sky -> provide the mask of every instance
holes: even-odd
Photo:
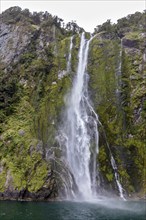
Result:
[[[13,6],[18,6],[22,8],[23,9],[28,8],[31,12],[35,11],[39,12],[40,11],[48,11],[51,15],[56,15],[64,20],[65,24],[66,23],[70,21],[76,21],[79,26],[84,28],[86,31],[93,32],[95,27],[110,19],[112,23],[116,23],[117,20],[128,15],[129,14],[135,13],[137,11],[141,12],[146,9],[146,5],[145,0],[96,0],[92,1],[84,0],[73,0],[75,1],[67,0],[57,0],[52,1],[50,0],[16,0],[18,1],[12,0],[0,0],[0,12],[1,12]]]

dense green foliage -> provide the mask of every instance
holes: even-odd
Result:
[[[107,40],[109,39],[101,39],[99,35],[91,42],[89,64],[90,82],[91,96],[103,127],[100,127],[101,138],[100,141],[100,146],[99,161],[101,165],[101,171],[105,177],[105,182],[109,181],[114,181],[114,176],[111,170],[111,166],[109,162],[109,150],[107,145],[107,141],[112,152],[114,153],[116,161],[118,165],[118,169],[123,187],[124,187],[130,195],[133,192],[139,192],[139,189],[145,188],[145,143],[146,137],[145,128],[146,124],[145,111],[146,89],[145,82],[145,67],[143,58],[144,50],[144,40],[141,36],[142,31],[138,31],[136,35],[135,32],[125,33],[125,37],[123,38],[121,44],[119,39]],[[104,129],[106,136],[102,134],[103,130]],[[131,42],[134,44],[131,50]],[[140,49],[136,49],[138,44]]]
[[[146,11],[142,12],[144,13],[136,12],[135,14],[131,14],[126,17],[119,19],[116,24],[112,24],[110,20],[108,20],[101,25],[98,25],[95,29],[95,33],[106,32],[108,36],[112,37],[112,38],[116,36],[121,37],[123,37],[125,32],[133,32],[138,31],[145,32],[146,26]]]
[[[20,191],[26,189],[30,192],[38,192],[43,189],[50,191],[48,197],[56,197],[63,184],[61,173],[63,169],[60,158],[60,151],[58,143],[56,139],[58,128],[61,122],[61,116],[65,106],[64,97],[70,89],[72,84],[72,80],[76,71],[80,39],[79,32],[84,31],[74,21],[70,22],[65,26],[62,19],[51,15],[48,12],[30,13],[28,9],[22,10],[18,7],[14,7],[7,10],[1,14],[3,24],[10,28],[10,32],[14,32],[18,26],[21,31],[18,41],[17,47],[16,59],[9,60],[9,65],[2,60],[0,64],[0,164],[0,192],[8,191]],[[112,25],[109,20],[95,30],[96,34],[90,45],[88,65],[88,72],[90,77],[89,84],[90,96],[96,111],[103,126],[99,125],[100,139],[99,143],[100,149],[98,157],[100,173],[103,178],[104,188],[112,190],[116,188],[113,170],[110,163],[109,146],[113,154],[117,164],[121,182],[128,195],[137,192],[139,197],[143,196],[146,185],[145,180],[145,143],[146,135],[145,131],[146,117],[145,58],[145,44],[143,31],[145,27],[145,14],[137,12],[133,15],[130,15],[125,18],[120,19],[117,24]],[[69,52],[70,36],[74,33],[71,63],[71,72],[67,73],[67,63]],[[9,52],[14,53],[13,49],[14,41],[10,38],[7,47]],[[23,44],[24,33],[29,36],[27,46]],[[86,33],[87,39],[90,35]]]

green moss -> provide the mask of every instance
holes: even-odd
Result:
[[[141,37],[140,32],[136,31],[137,32],[130,32],[125,35],[126,39],[136,40],[141,39]]]
[[[110,182],[112,182],[114,180],[114,176],[111,168],[109,156],[108,157],[107,153],[105,149],[105,146],[102,145],[99,150],[98,158],[99,166],[100,171],[105,178]]]
[[[74,34],[73,41],[72,55],[71,60],[71,68],[73,72],[76,72],[78,59],[78,52],[80,45],[80,35],[76,34],[75,36]]]
[[[144,191],[145,184],[144,175],[144,148],[145,130],[144,126],[145,122],[144,106],[143,101],[145,96],[144,85],[144,76],[143,78],[144,71],[139,70],[139,65],[143,65],[142,52],[137,53],[133,53],[132,50],[123,48],[122,55],[120,57],[120,51],[121,49],[119,40],[112,40],[100,39],[98,35],[91,42],[89,51],[88,70],[90,76],[89,87],[91,91],[91,95],[95,109],[99,116],[99,119],[103,126],[106,134],[106,138],[117,164],[120,177],[120,181],[125,189],[129,192],[138,191],[141,187]],[[108,156],[106,144],[103,146],[104,141],[100,139],[100,149],[98,157],[100,165],[100,170],[109,183],[113,178]],[[129,33],[131,38],[136,39],[139,35],[139,33]],[[100,135],[103,139],[103,129],[100,129]],[[122,63],[120,73],[118,71],[120,62]],[[117,96],[117,87],[120,93]],[[139,41],[139,44],[143,45],[142,41]],[[135,172],[139,177],[138,181]],[[141,107],[144,110],[140,110]]]
[[[31,179],[30,172],[42,158],[42,157],[39,153],[35,152],[36,145],[38,141],[34,138],[33,125],[33,120],[32,116],[34,112],[33,108],[32,107],[28,101],[30,99],[26,96],[24,96],[19,104],[16,108],[15,111],[16,113],[9,117],[5,126],[5,131],[3,134],[3,142],[1,146],[1,151],[0,155],[4,160],[5,158],[5,165],[7,168],[7,170],[10,170],[13,180],[13,184],[14,188],[20,190],[27,187],[28,180],[28,176]],[[31,156],[29,151],[31,147],[31,146],[33,146],[33,151]]]
[[[61,78],[57,78],[60,71],[66,71],[69,52],[70,38],[68,34],[60,28],[53,25],[53,20],[46,21],[40,26],[42,30],[37,31],[38,26],[30,24],[24,30],[35,34],[24,54],[20,56],[19,63],[14,63],[12,72],[6,74],[2,72],[0,75],[2,87],[0,91],[0,98],[4,100],[1,106],[0,117],[2,124],[0,128],[2,132],[0,146],[0,160],[4,161],[4,170],[0,175],[0,190],[3,191],[6,178],[6,172],[10,171],[12,176],[14,188],[20,190],[27,187],[30,192],[37,191],[46,184],[48,172],[52,169],[50,162],[45,160],[46,152],[52,147],[58,147],[55,137],[57,132],[58,126],[61,122],[61,115],[65,105],[64,101],[64,97],[70,89],[73,76],[76,71],[80,44],[80,34],[74,34],[71,62],[71,71]],[[133,192],[145,187],[144,170],[145,157],[144,159],[145,121],[145,92],[143,54],[144,50],[144,43],[138,32],[129,33],[124,36],[128,39],[133,40],[137,40],[141,50],[140,52],[125,47],[121,48],[121,43],[113,34],[114,38],[109,40],[105,36],[109,33],[101,33],[96,36],[90,44],[88,60],[89,86],[91,98],[94,104],[94,109],[98,113],[103,129],[99,128],[100,134],[99,146],[100,148],[98,157],[99,169],[105,181],[111,185],[115,182],[110,160],[109,150],[106,142],[108,142],[117,165],[121,183],[128,192]],[[43,31],[43,37],[47,33],[47,37],[52,38],[52,42],[44,41],[44,48],[39,53],[39,58],[36,45],[39,41],[40,31]],[[59,150],[55,150],[55,156],[59,158],[61,156]],[[61,166],[54,165],[53,168],[61,172]],[[121,71],[119,74],[120,62],[122,62]],[[86,33],[86,38],[89,38],[89,33]],[[117,95],[117,88],[119,92]],[[22,32],[20,38],[22,38]],[[106,135],[105,139],[104,131]]]
[[[3,138],[3,142],[1,145],[1,151],[0,156],[4,157],[7,169],[10,170],[13,180],[13,187],[18,190],[26,188],[31,192],[38,191],[45,183],[48,171],[50,171],[51,167],[50,163],[45,161],[43,158],[46,148],[54,146],[57,124],[61,113],[61,109],[64,105],[64,96],[67,92],[70,86],[70,78],[68,75],[58,80],[59,65],[61,69],[66,68],[66,58],[63,56],[68,52],[69,46],[69,37],[67,40],[63,40],[60,45],[57,46],[60,53],[58,57],[53,57],[47,52],[48,55],[52,60],[48,62],[53,64],[51,68],[47,66],[47,62],[40,59],[34,59],[30,62],[26,59],[21,67],[23,78],[26,74],[24,66],[27,62],[27,73],[33,73],[27,76],[28,80],[27,85],[23,89],[21,101],[19,103],[15,108],[15,113],[8,118],[4,129]],[[38,153],[37,146],[41,139],[43,141]]]
[[[0,192],[4,192],[5,188],[6,176],[6,170],[3,170],[0,174]]]
[[[109,182],[113,181],[114,175],[113,177],[113,173],[106,173],[106,177]]]
[[[41,162],[36,168],[37,169],[33,170],[32,169],[31,178],[28,184],[28,190],[31,192],[35,192],[42,188],[44,184],[47,177],[48,170],[47,166],[45,162]]]
[[[107,156],[105,151],[104,146],[101,146],[99,152],[99,154],[98,158],[100,162],[105,162],[107,160]],[[101,168],[102,168],[102,167],[101,166]]]

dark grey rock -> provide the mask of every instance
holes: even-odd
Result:
[[[25,131],[21,129],[20,128],[19,133],[20,136],[24,136],[25,135]]]
[[[138,44],[139,44],[138,40],[134,40],[123,38],[122,43],[123,46],[130,48],[138,48]]]

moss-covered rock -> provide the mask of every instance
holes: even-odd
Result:
[[[88,69],[90,77],[89,85],[91,91],[91,95],[95,108],[103,127],[100,131],[100,152],[98,157],[99,159],[100,170],[104,179],[110,183],[114,177],[110,170],[111,166],[109,163],[109,155],[106,142],[109,144],[111,151],[115,158],[121,183],[128,194],[136,192],[144,193],[145,189],[145,171],[144,164],[145,158],[144,154],[145,138],[145,109],[144,105],[146,96],[146,90],[144,77],[145,67],[143,57],[145,56],[144,47],[144,41],[140,32],[129,32],[121,42],[117,39],[109,40],[101,38],[99,33],[93,40],[90,46]],[[106,132],[106,137],[101,133]],[[129,46],[129,42],[133,42]]]
[[[70,22],[67,29],[61,27],[61,20],[57,16],[53,17],[48,13],[36,13],[32,14],[27,10],[21,10],[18,6],[7,10],[0,15],[4,19],[0,22],[1,28],[0,43],[1,47],[0,76],[0,123],[0,198],[17,199],[49,199],[58,196],[58,191],[64,191],[64,178],[67,179],[67,169],[65,164],[61,159],[61,152],[56,137],[58,133],[58,128],[61,122],[61,117],[65,107],[64,98],[71,88],[73,76],[76,72],[80,42],[80,35],[78,32],[83,31],[73,22],[74,28],[72,32]],[[89,84],[89,94],[102,125],[99,125],[99,153],[97,159],[99,163],[99,170],[102,181],[103,188],[113,190],[117,189],[115,178],[110,159],[110,152],[112,152],[118,168],[119,180],[128,194],[139,193],[139,197],[143,195],[146,188],[145,173],[145,142],[146,136],[145,132],[146,116],[146,95],[145,80],[146,68],[145,64],[146,58],[145,44],[144,39],[143,26],[138,30],[135,26],[130,17],[129,23],[133,25],[129,30],[127,20],[118,20],[118,25],[112,25],[109,21],[104,23],[99,29],[100,30],[90,43],[88,62]],[[71,67],[70,72],[67,72],[67,64],[69,55],[70,39],[70,34],[74,34],[73,39],[73,45],[71,53]],[[143,24],[143,15],[137,14],[142,20],[138,21],[141,26]],[[86,32],[86,38],[89,39],[90,34]],[[122,27],[124,21],[127,27]]]

